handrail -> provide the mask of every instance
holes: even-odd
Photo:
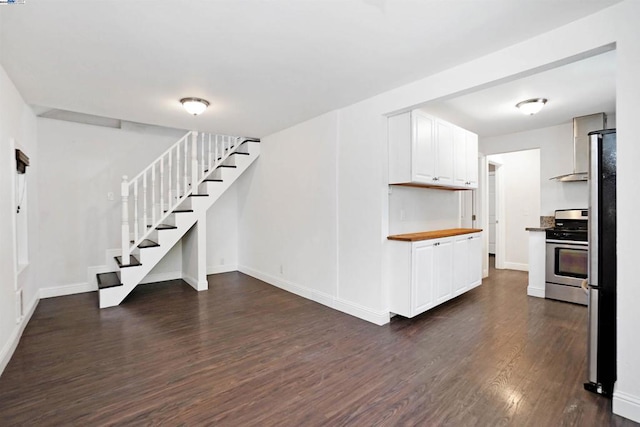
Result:
[[[188,132],[132,179],[123,176],[121,187],[122,207],[122,246],[122,263],[128,265],[128,259],[135,248],[172,214],[174,210],[192,194],[197,193],[198,186],[206,179],[244,143],[250,141],[259,142],[259,139],[226,135],[204,133]],[[130,231],[133,224],[133,235]]]

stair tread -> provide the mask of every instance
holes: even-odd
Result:
[[[223,165],[219,165],[218,167],[233,168],[237,168],[237,166],[233,165],[227,165],[221,164]]]
[[[138,248],[144,248],[159,247],[160,245],[158,243],[148,239],[144,239],[138,246]]]
[[[189,195],[189,197],[207,197],[210,195],[206,194],[193,194]]]
[[[118,256],[114,257],[117,263],[120,268],[134,267],[142,265],[138,259],[133,255],[130,255],[129,263],[125,264],[122,263],[122,256]]]
[[[190,213],[195,212],[191,209],[175,209],[177,210],[173,210],[172,213]],[[164,213],[167,213],[169,211],[164,211]]]
[[[232,155],[236,154],[241,155],[250,155],[250,153],[241,152],[237,152],[237,151],[233,153],[231,153]]]
[[[209,178],[211,179],[206,179],[203,181],[208,182],[223,182],[223,180],[221,179],[213,178]]]
[[[109,272],[107,273],[101,273],[96,275],[97,277],[98,289],[104,289],[118,286],[122,286],[119,276],[117,272]]]
[[[156,227],[156,230],[164,230],[177,229],[177,226],[166,224],[161,224]]]

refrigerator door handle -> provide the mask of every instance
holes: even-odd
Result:
[[[589,381],[594,384],[598,384],[598,350],[598,316],[599,290],[591,288],[589,292],[588,311],[589,330],[588,343],[589,350],[588,355],[589,377]]]

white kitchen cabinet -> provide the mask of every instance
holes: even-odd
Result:
[[[455,128],[452,124],[435,118],[435,145],[436,149],[435,153],[436,159],[435,172],[437,185],[442,186],[452,186],[454,175],[454,145],[453,137]]]
[[[478,135],[469,131],[466,131],[466,155],[467,177],[468,183],[469,188],[478,188]]]
[[[435,120],[429,116],[416,112],[411,112],[411,130],[412,134],[411,139],[412,143],[410,149],[413,154],[410,158],[410,174],[405,177],[415,182],[430,183],[437,179],[436,172],[436,165],[437,159],[435,155],[436,151],[435,130]]]
[[[453,293],[455,297],[465,292],[469,289],[470,277],[468,265],[469,265],[469,235],[462,235],[454,238],[453,248],[453,258],[455,259],[456,265],[465,266],[464,268],[456,268],[453,273]]]
[[[413,317],[473,288],[481,283],[481,259],[480,232],[456,236],[414,241],[403,241],[389,240],[391,257],[390,311],[406,317]]]
[[[478,187],[478,139],[477,135],[462,128],[456,127],[454,131],[454,138],[453,142],[454,148],[454,178],[453,182],[456,187],[474,189]]]
[[[453,298],[453,260],[453,239],[447,238],[437,242],[434,253],[434,258],[435,288],[437,289],[436,300],[436,304],[439,304]]]
[[[454,237],[453,247],[454,245],[453,254],[454,260],[456,267],[453,273],[453,296],[457,296],[481,284],[482,272],[482,266],[481,233],[475,233]]]
[[[434,253],[436,247],[433,242],[421,242],[414,245],[412,252],[413,277],[412,278],[410,311],[411,315],[423,312],[427,310],[433,306],[435,302],[434,294],[435,270],[435,258]]]
[[[480,233],[473,233],[469,239],[469,252],[468,250],[469,257],[468,261],[469,275],[469,288],[471,289],[480,285],[482,281],[482,241]]]
[[[427,186],[434,186],[450,188],[477,188],[477,135],[465,130],[445,121],[427,114],[419,110],[408,112],[393,116],[388,118],[389,168],[389,184],[405,184],[410,183]],[[475,166],[469,164],[470,157],[474,157]]]

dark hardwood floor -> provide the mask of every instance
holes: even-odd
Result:
[[[463,426],[629,426],[635,423],[610,414],[610,400],[582,390],[586,374],[586,307],[526,297],[526,273],[494,270],[482,286],[414,319],[395,317],[388,326],[376,326],[285,292],[237,272],[210,276],[210,291],[198,293],[181,281],[141,286],[120,306],[99,311],[96,293],[41,300],[12,359],[0,379],[0,426],[95,425],[342,426],[423,426],[440,425]]]

